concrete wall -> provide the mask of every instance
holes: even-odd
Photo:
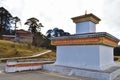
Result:
[[[32,70],[42,69],[42,65],[41,62],[18,62],[14,61],[14,63],[12,60],[11,62],[7,62],[5,68],[5,72],[15,72],[19,71]]]
[[[57,56],[56,63],[54,64],[67,66],[74,67],[83,68],[90,69],[101,70],[105,69],[109,67],[108,65],[112,65],[114,64],[113,57],[113,48],[111,47],[106,46],[102,45],[73,45],[69,46],[57,46]]]
[[[96,24],[90,21],[83,21],[85,22],[76,23],[76,34],[86,33],[95,32],[96,32],[96,25],[95,27]]]

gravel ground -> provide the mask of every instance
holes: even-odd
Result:
[[[4,70],[4,64],[0,64],[0,80],[95,80],[97,79],[93,79],[84,77],[79,77],[71,76],[63,75],[58,73],[46,71],[41,70],[31,71],[16,72],[14,73],[5,73]],[[113,80],[120,80],[120,76],[119,76],[115,79]]]

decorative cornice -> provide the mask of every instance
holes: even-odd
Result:
[[[91,13],[92,14],[86,14],[84,15],[71,18],[75,24],[76,23],[86,21],[91,21],[97,24],[98,24],[101,19]]]
[[[98,42],[96,43],[100,42],[100,39],[98,38],[83,38],[81,39],[70,39],[56,40],[52,40],[51,43],[53,45],[72,45],[75,44],[73,45],[77,44],[75,45],[82,44],[90,44],[94,43]]]
[[[71,39],[57,40],[52,40],[51,43],[53,45],[105,45],[114,47],[118,46],[118,42],[114,41],[104,37],[99,37],[95,38],[83,38],[75,39]]]
[[[102,45],[106,45],[114,47],[118,46],[119,39],[118,39],[115,37],[107,33],[103,32],[98,32],[100,33],[89,33],[76,35],[66,36],[60,37],[56,37],[51,39],[51,44],[54,45],[98,45],[98,44]]]

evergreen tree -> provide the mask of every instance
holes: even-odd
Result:
[[[35,46],[39,46],[43,44],[44,43],[43,39],[44,41],[44,35],[39,31],[41,31],[41,27],[43,27],[42,23],[39,23],[39,20],[36,18],[33,17],[26,20],[28,21],[24,22],[26,23],[24,24],[29,26],[29,29],[28,30],[33,33],[33,39],[32,44]]]
[[[64,30],[56,28],[52,29],[54,30],[50,29],[46,32],[46,36],[49,38],[62,36],[67,36],[71,34],[69,33],[64,31]]]
[[[0,8],[0,35],[9,34],[10,34],[11,30],[10,27],[11,29],[10,19],[12,16],[5,8],[1,7]]]
[[[34,34],[41,31],[41,27],[42,27],[44,26],[40,23],[38,22],[40,21],[36,18],[33,17],[28,19],[27,20],[25,23],[25,25],[29,25],[29,31],[30,31]]]

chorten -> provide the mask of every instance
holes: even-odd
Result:
[[[101,19],[96,16],[95,15],[90,13],[91,14],[86,14],[84,15],[71,18],[76,25],[76,34],[68,36],[55,37],[51,39],[51,44],[56,46],[57,47],[56,54],[56,61],[54,64],[50,65],[44,65],[44,69],[70,75],[83,76],[92,78],[96,78],[98,80],[112,80],[119,75],[120,75],[120,67],[116,65],[114,61],[113,48],[117,46],[118,46],[119,39],[106,32],[96,32],[96,24],[98,24]]]
[[[73,67],[89,69],[100,70],[104,70],[114,65],[113,50],[114,47],[118,46],[118,44],[119,40],[115,37],[108,33],[104,32],[96,32],[96,24],[99,23],[100,19],[96,16],[92,14],[86,14],[84,15],[72,18],[73,22],[76,24],[76,33],[77,34],[68,36],[56,37],[51,39],[51,44],[57,46],[57,55],[55,64],[60,65]]]

